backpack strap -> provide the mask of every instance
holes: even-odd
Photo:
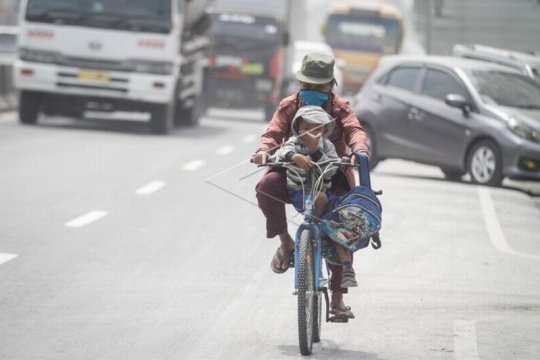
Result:
[[[371,245],[373,249],[378,250],[382,245],[379,233],[377,233],[371,237]]]
[[[369,161],[368,155],[364,153],[356,153],[357,158],[358,162],[359,172],[360,181],[360,185],[365,186],[369,188],[371,188],[370,176]]]

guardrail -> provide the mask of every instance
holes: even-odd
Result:
[[[15,87],[14,87],[12,70],[13,66],[13,60],[9,58],[4,58],[0,57],[0,111],[6,111],[15,109],[17,104],[17,100]]]

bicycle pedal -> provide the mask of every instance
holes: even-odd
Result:
[[[330,322],[339,323],[348,323],[349,319],[346,317],[341,317],[331,316],[329,319]]]

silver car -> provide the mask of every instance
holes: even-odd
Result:
[[[389,56],[383,58],[356,98],[354,104],[355,113],[366,129],[371,145],[373,167],[379,161],[390,158],[400,158],[440,167],[447,178],[457,179],[469,172],[474,183],[497,186],[506,177],[517,179],[540,180],[540,85],[520,72],[504,66],[484,62],[453,57],[431,56],[406,57],[402,56]]]

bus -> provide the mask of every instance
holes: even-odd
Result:
[[[403,38],[403,19],[400,10],[391,3],[382,1],[350,0],[338,0],[333,3],[323,28],[323,34],[327,43],[332,47],[343,71],[343,90],[345,94],[356,93],[361,87],[370,73],[376,66],[381,56],[399,53]]]

